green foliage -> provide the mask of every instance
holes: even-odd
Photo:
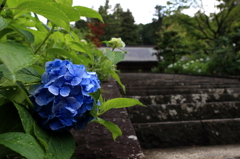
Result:
[[[112,136],[114,140],[115,141],[117,137],[122,135],[122,131],[121,130],[118,126],[111,122],[103,120],[104,119],[98,118],[92,122],[96,122],[105,126],[112,134]]]
[[[14,81],[16,80],[15,73],[19,70],[30,65],[34,63],[36,59],[35,57],[29,48],[26,47],[20,44],[19,44],[12,42],[8,42],[6,43],[0,43],[0,57],[1,61],[5,64],[8,69],[12,74],[12,77]]]
[[[4,18],[0,16],[0,31],[4,29],[7,25],[7,22]]]
[[[125,98],[114,98],[116,99],[112,99],[107,101],[101,105],[99,114],[101,115],[102,114],[106,112],[111,109],[118,108],[130,107],[131,106],[137,105],[146,106],[142,104],[142,103],[135,99]]]
[[[29,97],[33,87],[40,86],[42,74],[45,72],[44,68],[46,61],[52,61],[57,58],[62,59],[67,59],[76,64],[80,64],[84,65],[88,71],[97,72],[100,80],[106,80],[112,77],[125,89],[117,73],[116,64],[124,58],[125,50],[118,51],[102,50],[84,40],[85,35],[89,33],[79,31],[71,27],[69,22],[79,20],[80,16],[95,18],[103,22],[101,15],[95,11],[86,7],[78,6],[72,7],[72,0],[12,0],[0,1],[0,95],[0,158],[9,157],[13,158],[66,159],[71,158],[75,148],[75,142],[73,137],[69,131],[61,133],[46,130],[39,126],[36,118],[33,103]],[[102,124],[109,129],[112,134],[114,140],[122,134],[118,126],[110,122],[98,118],[100,109],[102,114],[108,110],[114,108],[118,108],[131,106],[135,104],[142,104],[136,101],[128,103],[123,99],[119,99],[118,104],[122,100],[124,100],[120,106],[115,103],[105,102],[102,98],[100,89],[96,92],[91,94],[94,100],[94,106],[91,112],[97,122]],[[48,19],[48,23],[44,24],[39,20],[38,15],[41,15]]]
[[[123,53],[119,51],[113,51],[115,52],[108,50],[106,50],[105,56],[114,64],[116,64],[124,59],[124,53]]]
[[[8,133],[0,134],[0,143],[9,148],[20,154],[20,155],[30,159],[31,158],[39,159],[43,159],[44,157],[44,151],[42,147],[34,137],[28,134],[27,134],[20,132],[10,132]]]
[[[199,74],[194,68],[198,67],[201,72],[200,74],[233,75],[239,75],[239,42],[239,31],[240,25],[239,20],[239,4],[236,0],[224,1],[219,1],[219,5],[216,5],[220,12],[212,12],[208,16],[200,6],[198,12],[192,17],[184,14],[183,11],[191,6],[190,4],[197,6],[198,1],[193,1],[172,0],[168,4],[166,13],[162,20],[163,27],[159,30],[157,42],[157,54],[159,61],[159,66],[154,71],[177,73],[194,73]],[[194,65],[187,62],[179,61],[183,56],[187,56],[191,59],[195,61],[202,58],[209,58],[210,60],[204,63],[194,62]],[[189,63],[188,69],[181,67],[188,63]],[[169,33],[176,33],[174,35]],[[175,65],[181,65],[178,67]],[[169,66],[173,66],[170,69]]]

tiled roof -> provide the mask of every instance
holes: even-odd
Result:
[[[126,47],[122,49],[128,52],[128,54],[126,54],[124,59],[123,62],[142,62],[146,61],[150,62],[151,61],[155,61],[153,62],[157,61],[157,59],[155,55],[151,55],[155,52],[157,51],[152,47]],[[106,49],[106,47],[102,47],[99,49]],[[117,49],[114,50],[117,51]]]

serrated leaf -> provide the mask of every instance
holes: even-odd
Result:
[[[0,43],[0,57],[1,61],[5,64],[8,69],[12,74],[13,75],[13,79],[15,78],[14,76],[17,71],[34,63],[35,62],[35,58],[34,54],[30,51],[30,49],[20,44],[13,42],[10,42],[6,43]]]
[[[54,132],[44,131],[39,127],[36,124],[34,129],[35,133],[35,134],[37,137],[41,142],[42,143],[46,143],[44,144],[49,146],[48,147],[46,151],[46,155],[45,158],[58,159],[69,159],[72,155],[74,151],[75,147],[75,142],[73,137],[70,132],[61,133],[57,132]]]
[[[29,159],[43,159],[44,157],[44,151],[42,147],[34,137],[28,134],[27,134],[20,132],[12,132],[8,133],[0,134],[0,144],[1,144],[9,148],[23,156]]]
[[[124,92],[125,94],[126,92],[126,91],[125,87],[122,83],[118,75],[115,71],[111,70],[107,70],[110,75],[115,79],[122,88]]]
[[[124,59],[125,56],[122,52],[118,51],[114,51],[106,50],[105,55],[113,64],[116,64]]]
[[[8,24],[6,20],[1,16],[0,17],[0,31],[4,29]]]
[[[72,21],[78,21],[80,18],[80,14],[77,9],[73,8],[74,7],[69,6],[59,3],[51,2],[53,3],[47,3],[59,9],[66,14],[69,20]]]
[[[112,134],[112,136],[114,140],[115,141],[118,136],[122,136],[122,132],[120,128],[118,126],[111,122],[103,120],[104,119],[99,118],[98,119],[93,121],[94,122],[96,122],[105,126]]]
[[[60,3],[71,7],[73,3],[73,0],[56,0],[57,3]]]
[[[69,27],[70,21],[67,15],[60,9],[54,6],[53,5],[38,1],[28,1],[23,3],[22,3],[18,6],[17,7],[18,9],[25,10],[36,13],[43,16],[48,19],[55,24],[61,27],[62,27],[68,31],[70,31],[70,25]]]
[[[80,6],[74,6],[74,8],[76,8],[79,12],[81,16],[92,18],[96,18],[103,22],[102,16],[96,11],[92,9],[86,7]]]
[[[146,106],[142,104],[142,103],[135,99],[125,98],[114,98],[116,99],[112,99],[107,101],[102,105],[101,104],[100,111],[100,115],[111,109],[118,108],[123,108],[132,106],[137,105]]]

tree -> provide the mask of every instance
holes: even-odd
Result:
[[[132,14],[128,8],[127,12],[123,12],[121,15],[122,20],[121,23],[120,28],[121,26],[121,30],[119,34],[120,36],[126,44],[137,44],[140,40],[140,38],[137,32],[137,26],[133,23],[135,22],[134,20],[134,16],[133,18]]]

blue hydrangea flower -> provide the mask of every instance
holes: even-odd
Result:
[[[46,72],[42,76],[42,82],[41,86],[36,88],[32,93],[31,98],[35,106],[35,110],[37,113],[41,123],[45,128],[50,129],[55,131],[68,130],[72,128],[77,129],[84,129],[88,122],[94,118],[89,113],[93,106],[94,100],[89,94],[97,91],[100,87],[100,82],[95,72],[87,72],[84,65],[76,65],[69,61],[65,60],[56,59],[53,61],[47,62],[45,68]]]

